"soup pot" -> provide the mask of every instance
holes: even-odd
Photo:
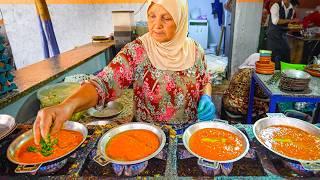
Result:
[[[98,143],[97,155],[94,157],[94,161],[95,161],[102,166],[104,166],[110,163],[113,163],[123,165],[128,165],[135,164],[146,161],[154,157],[162,150],[164,146],[166,141],[166,137],[164,132],[162,131],[160,127],[154,125],[149,123],[137,122],[130,122],[132,123],[127,123],[113,128],[106,132],[100,139]],[[130,130],[139,130],[147,130],[152,132],[158,137],[160,144],[160,145],[156,151],[148,156],[144,158],[138,160],[130,161],[122,161],[116,160],[110,157],[106,154],[106,146],[111,139],[115,136],[123,132]]]
[[[281,125],[294,127],[302,130],[318,137],[320,137],[320,129],[317,127],[305,121],[300,120],[295,118],[287,117],[268,117],[258,120],[253,126],[253,132],[257,140],[266,148],[276,154],[284,158],[301,163],[304,169],[312,171],[316,171],[320,170],[320,158],[319,160],[311,161],[299,159],[297,158],[289,157],[276,151],[277,150],[272,149],[263,143],[262,139],[258,136],[262,130],[271,126],[277,125]]]
[[[216,121],[210,121],[200,122],[196,123],[191,126],[187,128],[183,135],[183,143],[186,149],[192,154],[197,157],[198,157],[198,163],[199,165],[211,168],[217,169],[221,163],[231,163],[239,160],[244,157],[247,153],[249,149],[249,142],[246,136],[238,129],[226,123],[222,122],[218,122],[218,120],[214,120]],[[236,158],[224,161],[219,161],[208,159],[205,158],[195,153],[190,149],[189,144],[190,137],[197,131],[206,128],[212,128],[224,130],[228,131],[236,135],[241,139],[244,146],[244,151],[237,157]]]
[[[63,155],[54,159],[42,162],[36,163],[24,163],[19,161],[15,155],[18,149],[26,142],[33,138],[33,134],[32,129],[24,133],[15,139],[9,146],[7,150],[7,159],[16,164],[18,164],[18,166],[15,170],[16,173],[32,173],[38,171],[38,170],[42,165],[46,166],[61,161],[77,149],[85,140],[88,134],[88,131],[86,127],[82,124],[76,122],[68,121],[66,122],[65,122],[62,129],[70,130],[80,132],[83,136],[83,138],[81,142],[74,148],[70,151]]]

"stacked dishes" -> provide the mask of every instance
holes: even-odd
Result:
[[[290,69],[291,70],[287,70],[283,71],[280,79],[280,83],[279,86],[281,90],[292,91],[303,91],[308,90],[309,86],[309,83],[311,79],[311,76],[307,73],[303,71],[298,70],[294,70]]]
[[[80,146],[86,140],[88,132],[87,128],[82,124],[76,122],[68,121],[64,123],[61,131],[57,137],[51,136],[53,137],[52,142],[49,138],[48,141],[50,143],[45,143],[46,146],[43,145],[44,142],[40,142],[41,146],[36,146],[34,143],[33,134],[32,130],[27,131],[16,138],[9,146],[7,150],[7,156],[8,160],[18,165],[14,172],[19,173],[30,173],[37,172],[41,166],[50,166],[52,167],[61,163],[63,164],[65,159]],[[64,131],[68,132],[68,135],[61,133]]]
[[[257,61],[255,65],[256,65],[256,73],[263,74],[273,74],[274,72],[275,67],[275,63],[271,61],[271,57],[272,53],[271,51],[264,50],[260,50],[260,57],[259,61]]]
[[[8,115],[6,115],[2,114],[1,116],[0,114],[0,140],[1,140],[10,134],[14,131],[16,127],[16,123],[14,118]]]

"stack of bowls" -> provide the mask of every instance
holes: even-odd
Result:
[[[281,76],[280,83],[279,85],[281,90],[292,91],[304,91],[309,89],[309,83],[311,79],[311,76],[307,73],[303,71],[290,69],[291,70],[287,70],[283,71]]]
[[[257,61],[255,65],[256,65],[256,73],[263,74],[273,74],[274,72],[275,67],[275,63],[271,61],[271,58],[272,52],[267,50],[260,50],[260,57],[259,61]]]

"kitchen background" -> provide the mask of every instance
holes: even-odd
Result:
[[[223,16],[222,21],[223,28],[218,24],[219,5],[225,4],[229,0],[189,0],[190,27],[189,35],[195,39],[206,49],[207,57],[210,66],[215,72],[234,71],[248,56],[256,51],[258,40],[259,29],[258,24],[261,16],[256,14],[262,13],[262,0],[234,0],[234,7],[237,11],[228,11],[222,7]],[[134,10],[134,22],[139,24],[146,20],[145,17],[146,10],[144,4],[145,0],[47,0],[47,2],[60,52],[64,52],[91,41],[91,37],[97,35],[108,35],[112,33],[114,29],[112,23],[112,11],[117,10]],[[11,46],[15,64],[18,69],[42,60],[44,59],[39,25],[34,0],[0,0],[0,7],[7,33]],[[320,0],[300,0],[301,5],[297,11],[300,18],[309,10],[320,4]],[[220,47],[219,56],[215,56],[217,47]],[[233,23],[232,17],[236,17],[236,23]],[[221,29],[225,29],[222,37],[221,35]],[[229,61],[229,69],[226,68]],[[212,4],[218,5],[213,8]],[[233,30],[232,26],[238,27]],[[255,12],[248,11],[248,8]],[[243,46],[244,42],[248,46]],[[231,67],[231,58],[233,64]]]
[[[113,31],[111,12],[115,10],[134,10],[134,22],[146,21],[145,16],[146,10],[143,4],[145,0],[136,0],[132,1],[124,0],[95,0],[87,1],[83,0],[77,1],[67,0],[57,1],[51,0],[47,1],[49,10],[54,28],[57,41],[61,52],[64,52],[91,41],[91,37],[95,35],[110,35]],[[0,0],[0,7],[11,46],[16,66],[18,69],[30,64],[43,60],[43,54],[40,31],[35,6],[33,0]],[[200,40],[200,44],[206,48],[210,47],[212,51],[207,52],[211,54],[215,53],[212,49],[216,47],[219,42],[221,29],[218,23],[218,18],[212,14],[212,8],[211,4],[214,0],[209,1],[201,0],[200,2],[196,0],[189,0],[189,5],[190,19],[208,19],[204,20],[207,26],[192,24],[191,33],[193,38]],[[224,4],[226,0],[220,1]]]

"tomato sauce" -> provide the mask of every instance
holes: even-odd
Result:
[[[270,148],[286,156],[297,159],[306,160],[320,160],[320,137],[318,137],[302,130],[294,127],[286,126],[278,125],[280,126],[271,126],[262,130],[258,135],[265,145]]]
[[[207,128],[196,131],[190,138],[189,143],[190,149],[195,153],[207,159],[218,161],[224,161],[234,159],[241,155],[244,150],[244,145],[241,139],[235,134],[225,130],[213,128]]]
[[[121,133],[111,138],[111,140],[107,143],[106,148],[106,152],[107,156],[115,160],[122,161],[133,161],[142,159],[148,156],[153,153],[159,148],[160,144],[159,140],[157,135],[150,131],[146,130],[138,129],[140,130],[129,130]]]
[[[17,159],[18,162],[25,163],[40,163],[60,157],[68,153],[80,144],[83,139],[83,135],[80,132],[68,130],[61,130],[58,134],[54,135],[51,136],[51,140],[55,139],[59,139],[58,140],[57,144],[53,146],[53,150],[51,155],[47,156],[43,156],[40,152],[30,152],[28,151],[28,147],[32,146],[38,148],[36,149],[41,149],[41,148],[40,144],[39,146],[35,145],[34,140],[34,138],[32,138],[25,143],[17,150],[15,155]]]

